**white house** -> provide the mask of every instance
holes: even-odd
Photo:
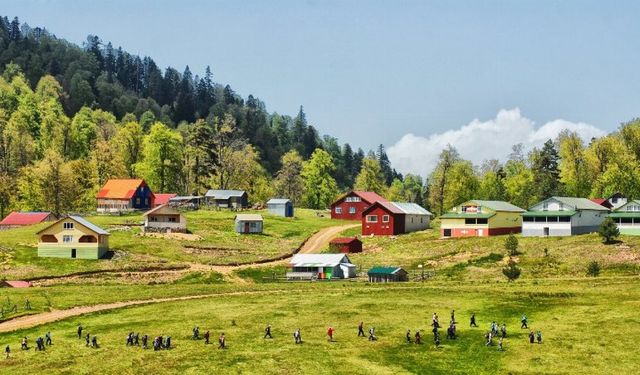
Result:
[[[640,200],[630,200],[623,205],[616,209],[609,215],[616,223],[621,234],[632,235],[640,235]]]
[[[338,254],[296,254],[291,260],[289,264],[290,271],[287,274],[287,279],[292,280],[307,280],[324,279],[328,280],[335,279],[344,279],[356,277],[356,266],[351,263],[347,255],[340,253]]]
[[[527,212],[523,213],[522,230],[522,236],[566,236],[594,232],[598,230],[601,223],[607,217],[609,210],[605,207],[590,200],[585,198],[561,197],[551,197],[531,207]]]

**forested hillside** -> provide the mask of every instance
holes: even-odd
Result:
[[[0,215],[10,207],[21,209],[46,209],[58,212],[90,209],[94,204],[94,193],[104,181],[113,177],[144,177],[157,192],[201,193],[208,188],[241,188],[249,191],[254,201],[259,202],[274,194],[287,196],[313,207],[335,197],[338,192],[352,187],[365,157],[362,149],[355,150],[329,136],[320,137],[316,129],[308,123],[302,106],[295,117],[268,112],[264,103],[250,94],[245,100],[230,87],[215,82],[211,69],[207,67],[203,77],[193,76],[188,66],[181,73],[169,66],[163,72],[150,57],[136,56],[90,35],[82,48],[59,38],[42,28],[32,28],[15,18],[11,21],[5,16],[0,21],[0,148]],[[400,176],[392,170],[382,145],[377,153],[369,153],[381,166],[387,182]],[[317,156],[315,164],[309,161],[315,151]],[[320,171],[308,171],[313,167],[325,169]]]

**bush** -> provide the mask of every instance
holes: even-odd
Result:
[[[513,259],[509,259],[507,266],[502,269],[502,273],[508,278],[508,281],[514,281],[519,278],[520,274],[521,274],[521,270],[517,265],[517,264]]]
[[[603,243],[608,244],[612,243],[620,234],[617,226],[615,222],[612,218],[608,217],[603,221],[601,225],[598,233],[603,239]]]
[[[596,261],[592,261],[588,264],[587,269],[587,275],[593,277],[597,277],[599,274],[601,269],[600,264]]]
[[[513,233],[509,234],[505,240],[504,244],[505,248],[507,251],[509,256],[514,256],[519,254],[518,249],[518,240]]]

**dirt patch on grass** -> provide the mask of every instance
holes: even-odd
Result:
[[[608,255],[606,258],[606,262],[615,264],[622,263],[627,263],[640,264],[640,254],[636,251],[631,250],[628,246],[623,247],[618,247],[620,250],[613,254]]]
[[[185,233],[156,233],[151,232],[147,233],[140,234],[141,236],[157,238],[166,239],[185,241],[198,241],[203,240],[201,236],[195,234]]]

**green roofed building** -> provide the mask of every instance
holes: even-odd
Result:
[[[626,203],[609,214],[609,215],[616,223],[621,234],[634,235],[640,235],[640,200],[631,200]]]
[[[369,282],[399,282],[408,281],[408,273],[403,269],[399,267],[372,267],[368,272]]]
[[[532,206],[528,211],[523,214],[522,231],[523,236],[567,236],[586,233],[596,232],[602,222],[607,216],[609,209],[597,203],[585,198],[565,197],[551,197]]]
[[[449,237],[481,237],[514,233],[519,233],[521,229],[521,214],[526,210],[504,201],[471,200],[454,207],[440,217],[441,225],[441,236],[446,238]]]

